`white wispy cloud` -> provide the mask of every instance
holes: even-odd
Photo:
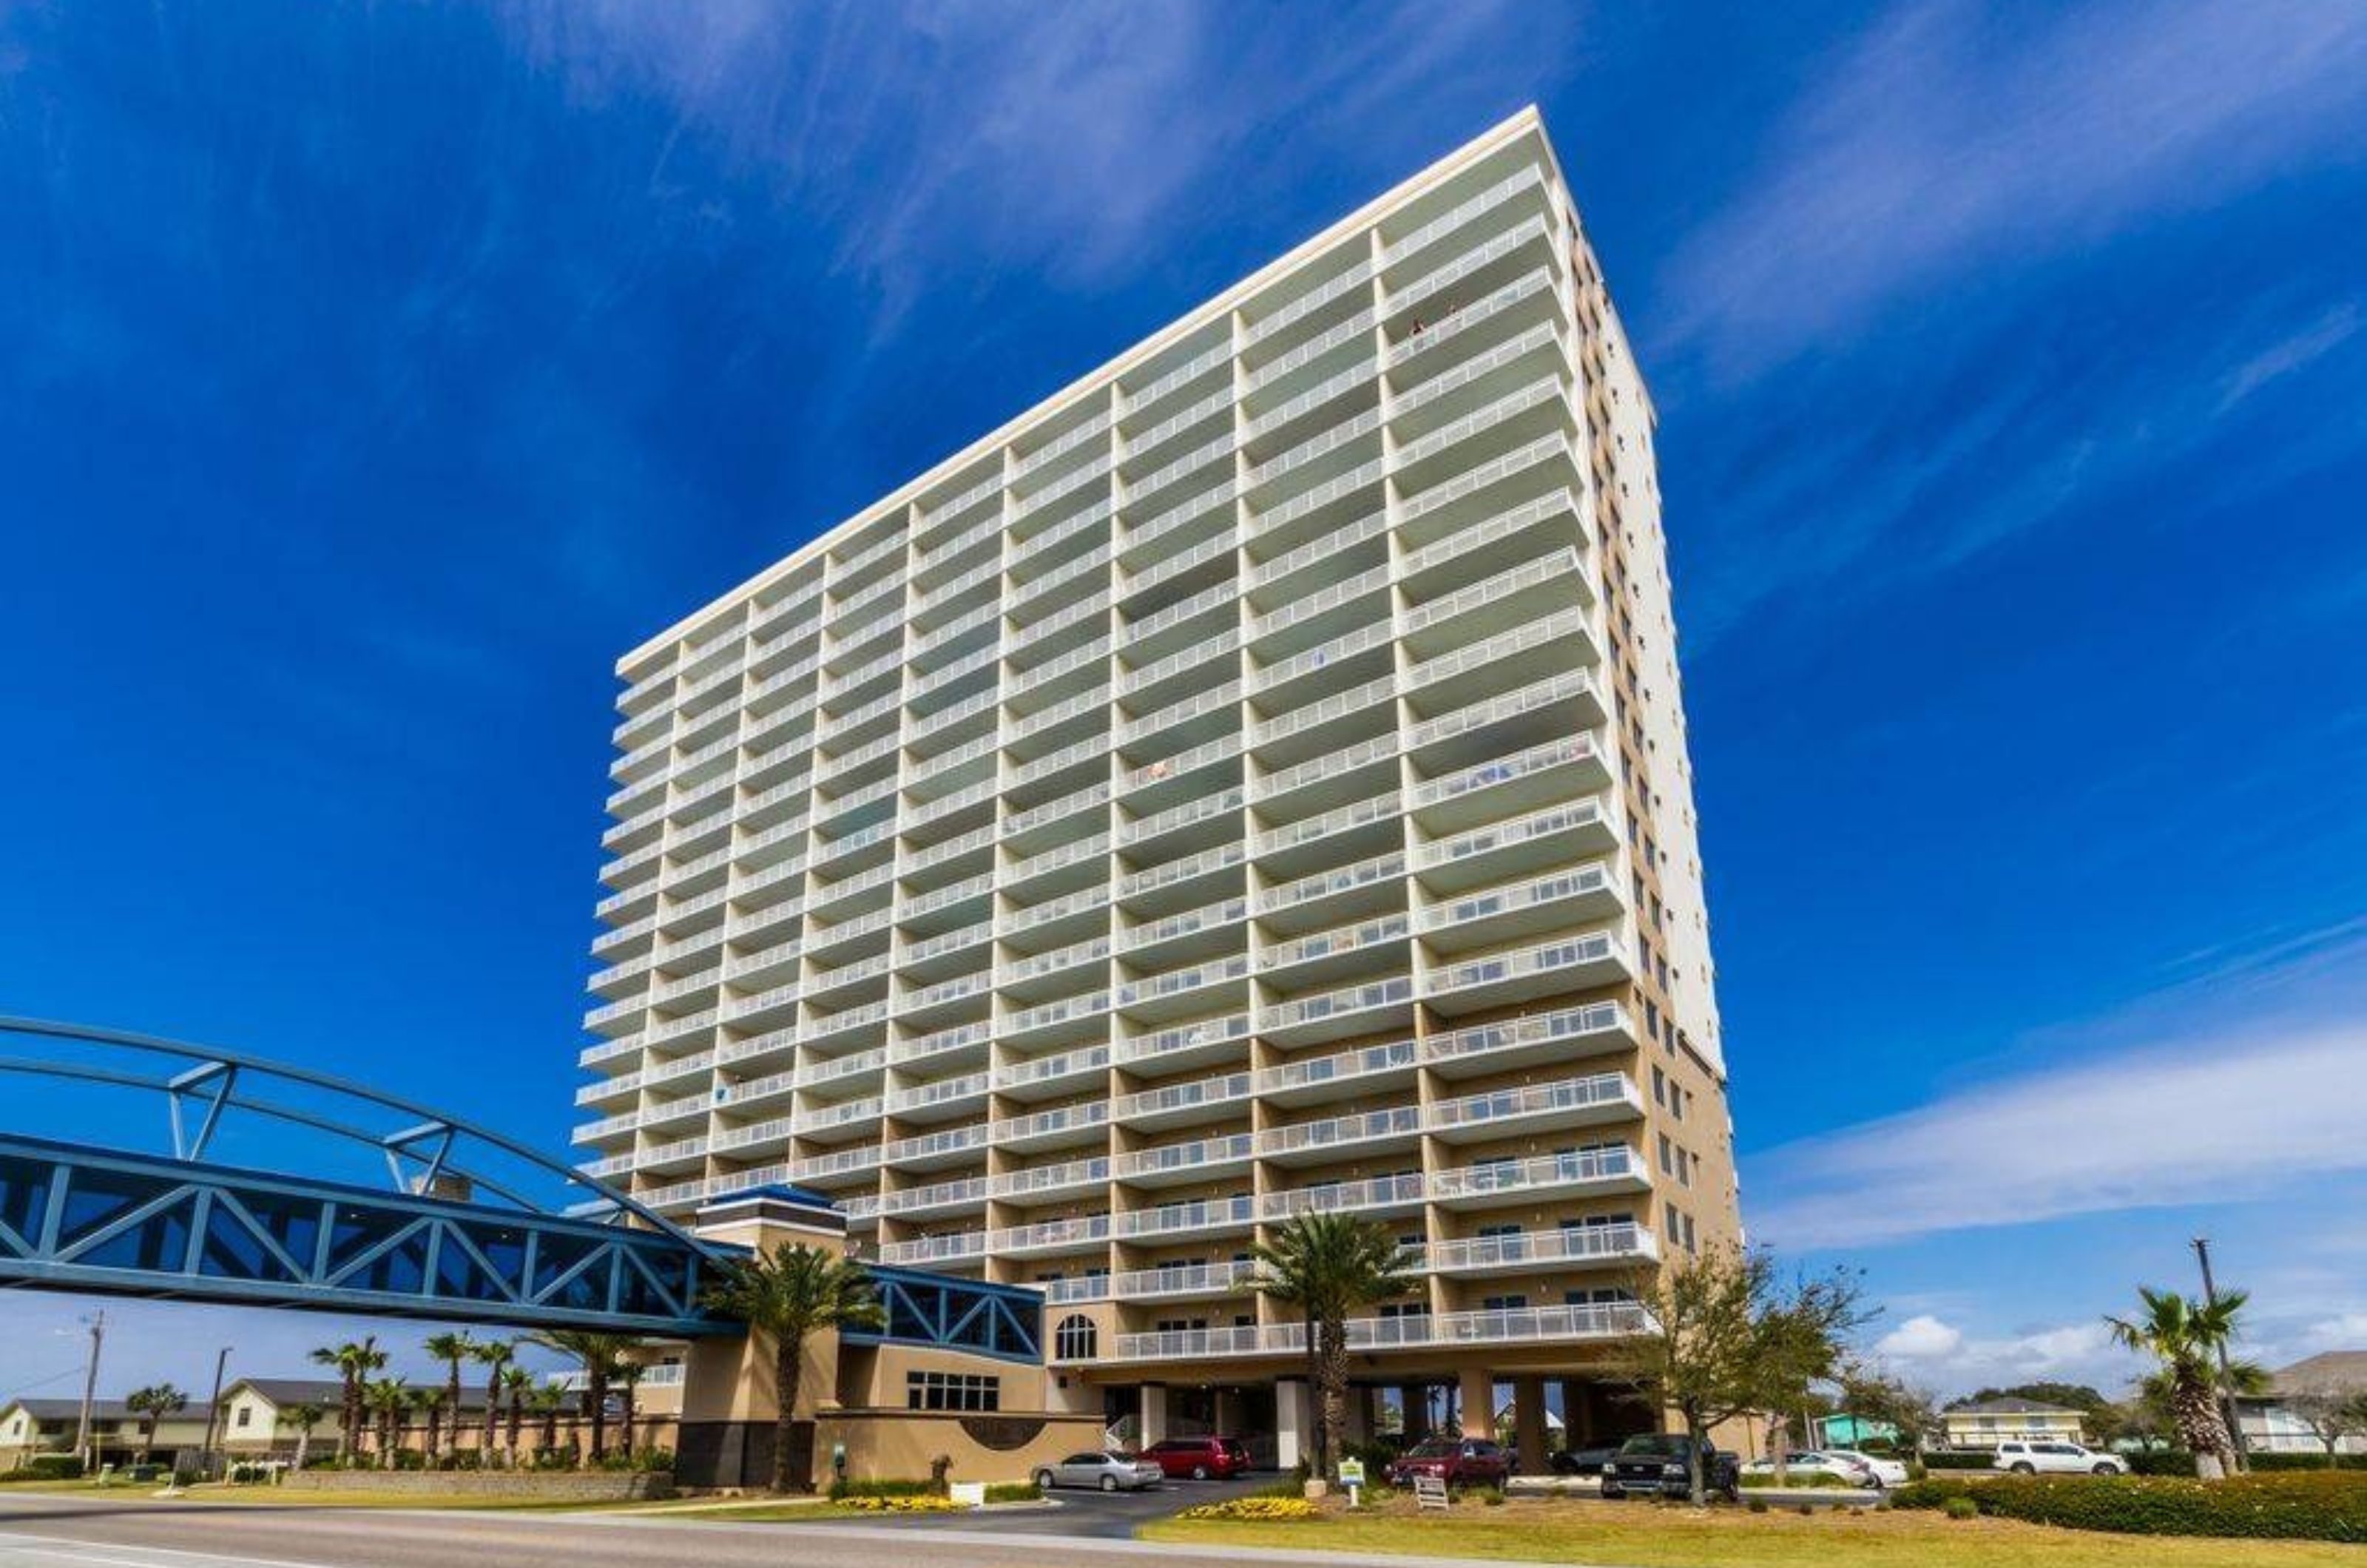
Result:
[[[1312,48],[1298,17],[1171,0],[1125,5],[1004,4],[783,7],[737,0],[691,6],[520,0],[504,11],[520,49],[589,105],[640,95],[666,102],[677,117],[675,137],[705,137],[766,175],[771,190],[831,224],[845,267],[879,284],[889,321],[923,279],[946,288],[948,262],[969,273],[1025,265],[1078,287],[1139,273],[1161,235],[1219,183],[1254,186],[1263,171],[1322,162],[1399,175],[1409,160],[1442,152],[1437,128],[1471,130],[1534,96],[1566,65],[1569,18],[1496,0],[1440,6],[1377,0],[1334,9]],[[1501,39],[1517,29],[1533,47],[1507,51]]]
[[[1671,265],[1675,336],[1745,370],[1788,355],[1892,303],[1974,273],[2082,248],[2161,215],[2208,209],[2313,162],[2361,156],[2357,131],[2367,99],[2367,10],[2305,0],[2260,0],[2238,6],[2155,6],[2137,0],[2092,0],[2033,26],[2030,17],[1945,0],[1899,7],[1806,89],[1744,195],[1699,231]]]
[[[1912,1383],[1956,1392],[2039,1381],[2079,1381],[2112,1393],[2141,1370],[2135,1358],[2115,1346],[2102,1319],[2039,1325],[2010,1333],[1981,1335],[1934,1316],[1920,1316],[1905,1322],[1873,1346],[1874,1359]]]
[[[2362,323],[2358,303],[2346,300],[2293,334],[2280,340],[2241,364],[2225,378],[2218,407],[2223,412],[2269,384],[2292,374],[2324,357],[2352,337]]]
[[[2238,1200],[2312,1188],[2339,1173],[2367,1170],[2367,1009],[2359,980],[2367,974],[2367,931],[2349,925],[2284,966],[2234,962],[2091,1028],[2089,1039],[2111,1043],[2082,1050],[2077,1032],[2060,1031],[2046,1048],[2065,1062],[1947,1095],[1927,1106],[1783,1146],[1753,1158],[1753,1232],[1784,1247],[1869,1247],[1959,1229],[2030,1224],[2073,1215]],[[2168,999],[2190,1011],[2184,1028]]]

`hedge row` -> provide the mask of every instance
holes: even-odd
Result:
[[[1965,1498],[1985,1515],[2067,1528],[2141,1535],[2303,1540],[2367,1543],[2367,1478],[2351,1472],[2245,1475],[2214,1483],[2163,1477],[2003,1476],[1974,1483],[1959,1478],[1933,1479],[1894,1489],[1889,1495],[1894,1507],[1946,1508],[1951,1498]]]
[[[1988,1470],[1994,1467],[1994,1454],[1988,1450],[1929,1450],[1920,1457],[1927,1470]]]

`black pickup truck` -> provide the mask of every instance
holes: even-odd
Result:
[[[1610,1499],[1634,1495],[1686,1495],[1690,1491],[1688,1456],[1693,1440],[1683,1434],[1652,1434],[1628,1438],[1603,1471],[1602,1495]],[[1720,1451],[1704,1442],[1699,1448],[1705,1494],[1724,1496],[1729,1502],[1740,1501],[1739,1457],[1731,1451]]]

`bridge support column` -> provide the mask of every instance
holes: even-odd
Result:
[[[681,1416],[677,1433],[677,1473],[688,1485],[759,1486],[770,1483],[779,1405],[775,1345],[769,1335],[747,1334],[694,1340],[685,1358]],[[844,1251],[844,1217],[827,1202],[787,1189],[772,1189],[709,1204],[697,1212],[696,1230],[700,1238],[766,1251],[789,1241]],[[838,1345],[834,1331],[810,1336],[805,1348],[797,1416],[810,1425],[816,1412],[836,1406]],[[810,1453],[805,1475],[792,1478],[812,1484]]]
[[[1162,1440],[1168,1436],[1168,1387],[1163,1383],[1148,1382],[1139,1386],[1140,1414],[1138,1441],[1145,1447]]]
[[[1303,1379],[1280,1379],[1275,1383],[1276,1434],[1277,1466],[1289,1471],[1303,1461],[1311,1463],[1314,1453],[1313,1408],[1308,1382]]]

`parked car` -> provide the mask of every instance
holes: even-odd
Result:
[[[1160,1485],[1165,1477],[1160,1463],[1137,1455],[1107,1451],[1078,1452],[1037,1470],[1034,1477],[1037,1486],[1048,1490],[1057,1487],[1092,1487],[1105,1492],[1139,1489]]]
[[[1617,1443],[1557,1450],[1548,1456],[1549,1468],[1557,1474],[1580,1476],[1601,1475],[1619,1447]]]
[[[1690,1490],[1689,1458],[1693,1452],[1693,1440],[1684,1434],[1649,1434],[1627,1438],[1603,1472],[1602,1494],[1607,1499],[1631,1495],[1684,1494]],[[1739,1501],[1740,1465],[1737,1454],[1717,1450],[1704,1441],[1699,1447],[1699,1459],[1706,1492]]]
[[[1861,1450],[1828,1450],[1822,1451],[1838,1458],[1855,1461],[1864,1465],[1873,1472],[1880,1484],[1885,1487],[1905,1484],[1910,1478],[1910,1472],[1907,1462],[1892,1457],[1870,1454]]]
[[[1409,1486],[1419,1476],[1442,1477],[1450,1488],[1473,1484],[1500,1486],[1510,1475],[1512,1466],[1510,1455],[1499,1444],[1483,1439],[1436,1437],[1426,1439],[1390,1462],[1383,1474],[1392,1486]]]
[[[1819,1474],[1833,1475],[1841,1484],[1861,1488],[1874,1488],[1885,1484],[1872,1466],[1860,1456],[1831,1450],[1799,1450],[1788,1454],[1784,1466],[1788,1478],[1803,1478]],[[1772,1476],[1777,1469],[1772,1458],[1761,1458],[1741,1465],[1738,1472],[1746,1477]]]
[[[1993,1462],[1998,1470],[2017,1473],[2065,1473],[2126,1474],[2130,1467],[2117,1456],[2089,1450],[2079,1444],[2062,1441],[2014,1441],[1999,1442]]]
[[[1157,1463],[1165,1478],[1228,1479],[1251,1469],[1251,1454],[1238,1438],[1213,1437],[1186,1437],[1166,1438],[1146,1447],[1141,1457]]]

